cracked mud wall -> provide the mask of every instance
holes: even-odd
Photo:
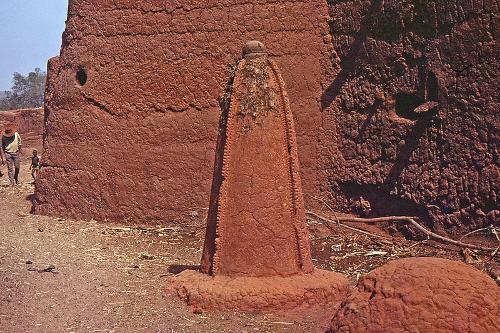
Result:
[[[279,67],[265,54],[248,53],[239,64],[233,81],[230,106],[223,111],[225,120],[220,127],[207,228],[201,267],[203,273],[230,276],[287,276],[312,272],[312,265],[300,176],[295,129],[287,94]]]
[[[496,1],[462,0],[458,1],[432,0],[351,0],[341,1],[329,0],[332,45],[333,79],[323,94],[322,103],[324,114],[321,149],[322,171],[325,182],[323,190],[332,192],[331,201],[337,209],[364,215],[415,214],[436,230],[461,231],[495,223],[498,219],[499,170],[498,157],[499,110],[498,97],[498,5]]]
[[[106,1],[74,0],[69,3],[68,19],[60,56],[50,61],[46,103],[45,146],[47,167],[43,169],[36,185],[36,213],[74,217],[157,223],[185,222],[205,215],[208,205],[220,111],[227,82],[247,40],[258,39],[265,43],[282,70],[296,120],[299,151],[306,192],[318,187],[316,179],[318,130],[321,124],[320,99],[322,92],[322,80],[330,67],[328,41],[328,7],[326,1],[227,1]]]
[[[67,25],[60,57],[50,60],[46,107],[45,155],[50,166],[41,172],[37,187],[37,212],[51,215],[144,222],[183,222],[205,215],[208,202],[219,116],[225,89],[245,41],[258,38],[266,44],[283,73],[296,123],[300,162],[305,194],[319,189],[331,194],[331,203],[339,210],[367,215],[416,214],[435,229],[460,230],[488,224],[498,218],[498,108],[496,80],[498,48],[496,44],[498,8],[496,2],[489,0],[432,1],[428,0],[232,1],[94,1],[72,0],[70,4]]]

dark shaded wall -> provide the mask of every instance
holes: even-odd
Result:
[[[336,208],[367,216],[401,214],[416,214],[436,230],[446,228],[449,232],[470,229],[498,222],[499,167],[498,160],[499,111],[498,96],[498,2],[471,0],[447,1],[407,0],[359,1],[330,1],[330,26],[333,46],[332,60],[336,67],[331,85],[325,90],[322,100],[324,111],[324,134],[322,138],[322,170],[327,181],[323,190],[331,190],[330,200]]]

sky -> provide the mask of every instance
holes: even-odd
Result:
[[[16,72],[27,74],[37,67],[46,72],[47,59],[59,55],[62,34],[65,28],[67,13],[68,0],[0,0],[0,91],[10,90],[12,83],[12,74]]]

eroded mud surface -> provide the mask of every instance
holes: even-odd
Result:
[[[392,332],[432,331],[437,332],[494,332],[500,330],[500,288],[485,274],[463,263],[437,258],[407,258],[391,262],[375,270],[360,280],[353,292],[343,304],[332,321],[331,332],[385,332],[389,327]]]
[[[42,172],[37,192],[39,213],[57,216],[104,219],[155,224],[163,220],[188,224],[207,213],[202,210],[209,198],[221,103],[234,66],[241,57],[241,49],[248,40],[258,39],[270,46],[271,54],[281,67],[292,104],[296,105],[297,132],[302,164],[314,166],[317,130],[320,114],[317,98],[321,95],[322,60],[329,57],[322,35],[328,34],[327,3],[323,1],[207,1],[169,2],[85,1],[77,0],[70,3],[66,30],[60,56],[50,61],[48,70],[46,146],[48,167]],[[314,173],[304,173],[308,189],[315,185]]]
[[[410,214],[418,216],[434,230],[451,233],[457,233],[498,222],[499,167],[497,155],[499,130],[496,74],[498,66],[498,24],[498,3],[494,1],[374,0],[330,1],[330,28],[332,40],[332,57],[335,67],[331,82],[323,93],[322,104],[324,111],[322,150],[323,172],[333,197],[330,203],[337,209],[368,216],[401,215]],[[401,227],[402,232],[414,234],[411,228]]]

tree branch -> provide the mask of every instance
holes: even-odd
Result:
[[[338,224],[344,227],[347,227],[340,222],[365,223],[395,222],[408,222],[414,226],[429,237],[448,243],[462,247],[491,252],[496,250],[494,248],[484,247],[473,244],[463,243],[463,242],[454,240],[447,237],[441,236],[427,229],[414,220],[417,218],[405,216],[394,216],[374,218],[366,218],[344,217],[337,217],[339,222]],[[336,223],[332,220],[310,211],[306,213],[327,222]],[[373,235],[375,234],[368,233],[368,234]]]

